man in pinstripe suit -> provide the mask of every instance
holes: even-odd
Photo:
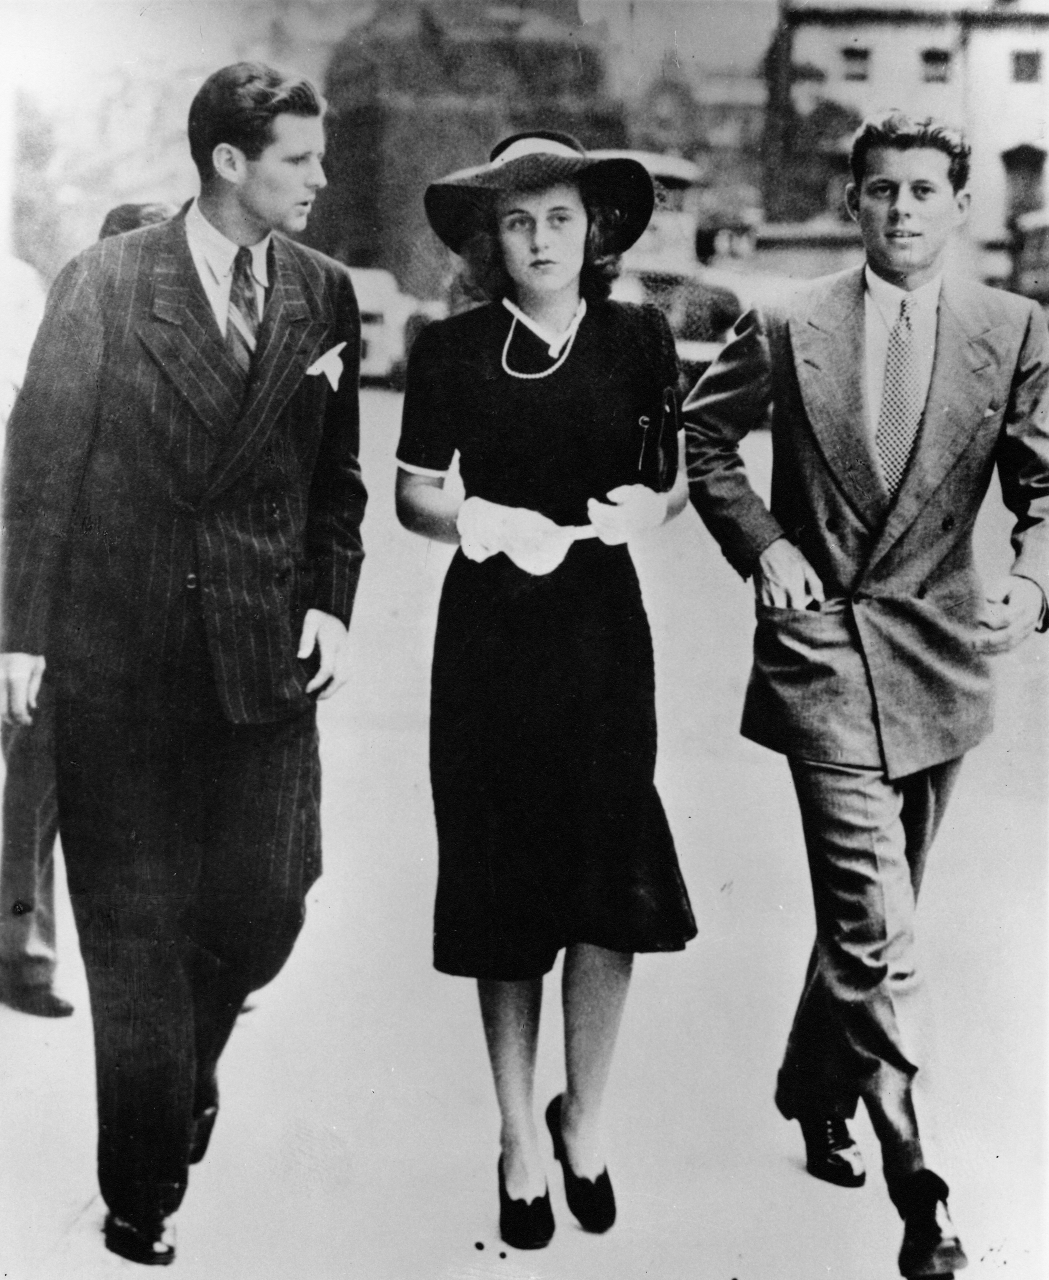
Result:
[[[305,894],[320,871],[318,758],[314,699],[331,695],[346,678],[347,628],[363,554],[359,532],[366,498],[357,461],[359,317],[347,270],[279,234],[302,230],[323,177],[323,101],[312,87],[256,64],[235,64],[208,78],[189,110],[190,149],[201,175],[202,195],[173,220],[98,243],[70,263],[56,281],[8,432],[0,713],[28,724],[44,677],[56,694],[60,820],[70,888],[89,983],[95,1034],[99,1116],[99,1168],[108,1248],[139,1263],[166,1264],[175,1257],[169,1220],[186,1190],[188,1165],[202,1158],[217,1112],[216,1065],[245,997],[279,972],[303,923]]]

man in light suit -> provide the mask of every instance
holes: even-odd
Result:
[[[280,234],[302,230],[323,179],[323,101],[311,85],[244,62],[218,71],[202,85],[189,111],[190,149],[201,176],[201,194],[174,220],[102,241],[71,262],[56,281],[9,428],[6,478],[0,709],[6,719],[28,724],[45,678],[56,697],[58,803],[69,884],[92,999],[99,1110],[99,1168],[108,1248],[136,1262],[162,1266],[175,1258],[170,1221],[186,1190],[189,1163],[202,1159],[218,1109],[216,1065],[244,999],[279,972],[303,923],[305,895],[320,871],[319,766],[314,703],[346,680],[347,629],[363,553],[359,534],[365,499],[357,458],[359,317],[347,269]]]
[[[776,1101],[783,1116],[800,1120],[811,1174],[846,1187],[864,1182],[862,1158],[845,1123],[862,1097],[880,1142],[888,1191],[905,1222],[899,1267],[905,1277],[951,1274],[967,1261],[947,1213],[948,1184],[924,1163],[913,1085],[922,1062],[916,1034],[920,982],[914,958],[914,910],[926,858],[964,754],[992,727],[989,655],[1006,652],[1045,624],[1049,561],[1049,340],[1044,317],[1034,304],[942,271],[948,240],[968,214],[968,147],[952,129],[892,112],[864,123],[854,140],[848,207],[862,229],[867,266],[814,282],[780,311],[749,315],[684,405],[692,501],[735,569],[756,583],[757,627],[742,729],[745,736],[787,755],[800,807],[813,887],[817,936],[778,1082]],[[986,594],[972,566],[971,532],[995,466],[1005,502],[1015,516],[1012,574]],[[770,407],[773,453],[771,511],[749,486],[737,447],[744,433],[764,422]]]

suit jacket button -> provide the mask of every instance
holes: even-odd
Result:
[[[952,515],[947,515],[942,522],[942,530],[946,532],[952,530],[955,526],[955,517]]]
[[[835,534],[838,532],[840,527],[838,521],[833,517],[829,517],[825,522],[825,527],[829,533]]]
[[[922,599],[926,596],[927,592],[927,587],[924,585],[920,585],[916,590],[915,595],[917,599]]]
[[[197,574],[191,571],[186,575],[185,582],[186,590],[193,591],[197,589],[199,584]]]

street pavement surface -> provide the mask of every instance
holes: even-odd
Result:
[[[799,823],[785,762],[737,736],[752,631],[752,599],[691,510],[635,547],[656,646],[660,739],[659,780],[700,929],[685,953],[639,957],[607,1098],[607,1153],[621,1215],[604,1237],[582,1233],[565,1207],[558,1165],[548,1163],[558,1233],[544,1252],[517,1252],[498,1241],[496,1178],[498,1119],[472,983],[434,973],[429,955],[436,852],[427,774],[428,669],[439,588],[451,552],[401,530],[392,503],[400,396],[373,390],[363,394],[363,468],[372,496],[365,531],[368,553],[352,628],[355,680],[322,709],[325,874],[312,894],[306,926],[292,960],[239,1023],[220,1067],[221,1111],[207,1160],[195,1169],[178,1222],[177,1277],[201,1280],[891,1280],[901,1228],[885,1194],[875,1142],[862,1109],[854,1127],[871,1171],[864,1189],[840,1190],[805,1175],[800,1132],[773,1109],[774,1078],[813,936],[812,909]],[[1045,1278],[1047,941],[1047,638],[1037,637],[999,663],[998,730],[968,759],[928,870],[919,918],[935,1015],[941,1170],[952,1186],[951,1208],[971,1260],[969,1278]],[[43,1021],[0,1007],[0,1276],[7,1280],[103,1280],[139,1270],[103,1250],[94,1163],[94,1079],[88,999],[71,916],[60,885],[60,989],[77,1004],[71,1020]],[[537,1115],[564,1083],[557,970],[548,980],[538,1067]],[[1008,518],[989,507],[977,532],[981,563],[991,575],[1009,566]],[[745,442],[754,477],[768,484],[769,440],[760,434]]]

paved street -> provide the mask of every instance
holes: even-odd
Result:
[[[639,957],[607,1101],[608,1151],[621,1219],[605,1238],[584,1235],[566,1210],[557,1165],[549,1168],[558,1231],[548,1250],[522,1254],[499,1244],[495,1171],[498,1123],[472,983],[435,974],[430,965],[430,917],[436,857],[426,766],[428,664],[440,581],[450,553],[400,530],[391,504],[400,397],[365,392],[363,463],[373,502],[365,529],[369,553],[353,622],[357,680],[323,708],[325,874],[312,896],[307,926],[289,965],[241,1020],[221,1065],[222,1108],[209,1155],[195,1171],[180,1215],[177,1277],[196,1280],[892,1280],[901,1227],[886,1197],[870,1127],[862,1116],[856,1127],[871,1173],[863,1190],[837,1190],[805,1175],[799,1129],[779,1119],[770,1096],[811,939],[812,913],[799,823],[784,761],[737,736],[751,633],[750,596],[691,511],[636,548],[656,644],[661,746],[658,776],[700,928],[685,954]],[[1037,637],[1001,663],[998,730],[967,762],[927,876],[920,919],[936,1014],[942,1166],[974,1279],[1041,1280],[1046,1274],[1046,886],[1049,640]],[[67,903],[62,906],[60,987],[78,1006],[73,1019],[50,1023],[0,1008],[0,1276],[12,1280],[95,1280],[143,1273],[103,1250],[94,1169],[93,1065],[86,991]],[[548,982],[538,1074],[538,1108],[564,1085],[556,973]],[[985,511],[979,535],[982,562],[992,571],[1008,565],[1007,520]],[[755,474],[768,475],[768,439],[747,441]]]

